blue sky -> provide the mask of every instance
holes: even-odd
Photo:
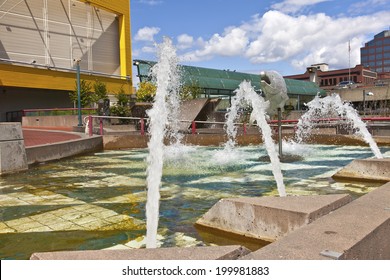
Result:
[[[156,60],[156,44],[161,43],[164,36],[170,37],[174,43],[181,64],[219,69],[227,69],[250,73],[258,73],[264,70],[275,70],[284,75],[299,74],[304,72],[307,66],[317,63],[328,63],[331,69],[348,68],[349,62],[348,47],[349,41],[351,48],[351,67],[360,63],[360,48],[377,33],[390,28],[390,0],[366,0],[362,1],[340,0],[277,0],[271,1],[245,0],[134,0],[131,3],[131,20],[133,59],[141,59]]]

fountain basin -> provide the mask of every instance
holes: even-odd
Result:
[[[332,178],[336,180],[346,180],[350,181],[353,180],[379,182],[384,183],[390,181],[390,158],[380,159],[371,158],[369,159],[356,159],[333,175]]]
[[[53,252],[34,253],[30,259],[35,260],[184,260],[235,260],[248,254],[250,251],[244,247],[236,245],[230,246],[198,247],[176,248],[178,247],[169,248],[141,249],[109,250],[97,250],[75,251]]]
[[[243,257],[243,259],[252,260],[256,259],[261,260],[277,260],[281,259],[290,260],[290,259],[299,260],[341,259],[354,260],[390,260],[390,244],[389,240],[390,232],[390,210],[389,206],[390,188],[390,182],[357,199],[306,226],[299,229],[291,233],[287,236],[259,250]]]
[[[244,236],[270,241],[274,241],[305,225],[310,223],[322,216],[352,201],[352,196],[345,194],[337,194],[335,195],[298,196],[278,197],[251,197],[223,199],[219,201],[205,214],[196,222],[197,227],[215,229]]]

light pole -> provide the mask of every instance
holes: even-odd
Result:
[[[81,107],[81,97],[80,80],[80,59],[77,59],[76,62],[76,70],[77,76],[76,74],[77,84],[77,89],[78,107],[78,125],[79,127],[83,126],[82,124]]]
[[[365,113],[366,103],[365,105],[366,101],[366,95],[368,96],[372,96],[375,94],[371,92],[367,92],[367,94],[365,90],[363,90],[363,114],[365,117]]]

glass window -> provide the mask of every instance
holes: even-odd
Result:
[[[384,39],[384,44],[389,45],[390,45],[390,37]]]
[[[374,54],[375,53],[375,49],[374,48],[370,48],[369,51],[370,54]]]
[[[362,64],[366,64],[368,61],[368,56],[362,56],[361,58],[361,62]]]
[[[382,66],[382,61],[376,61],[376,66]]]
[[[368,54],[368,49],[361,49],[361,55],[365,55]],[[389,45],[389,47],[390,47],[390,46]]]
[[[375,60],[375,55],[370,55],[369,58],[370,62],[372,60]]]
[[[384,53],[383,57],[386,58],[390,58],[390,53]]]
[[[376,47],[376,53],[382,53],[383,49],[382,47],[378,47],[377,49]]]
[[[376,46],[382,46],[382,40],[378,40],[377,42],[376,40]]]
[[[390,51],[390,44],[389,46],[385,46],[383,47],[384,51]]]
[[[376,56],[376,60],[381,59],[383,58],[382,54],[377,54]]]

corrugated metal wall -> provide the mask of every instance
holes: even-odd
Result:
[[[81,59],[81,69],[110,74],[120,75],[119,40],[119,23],[116,15],[88,4],[73,0],[0,0],[0,58],[45,65],[53,67],[74,68],[74,59]]]

